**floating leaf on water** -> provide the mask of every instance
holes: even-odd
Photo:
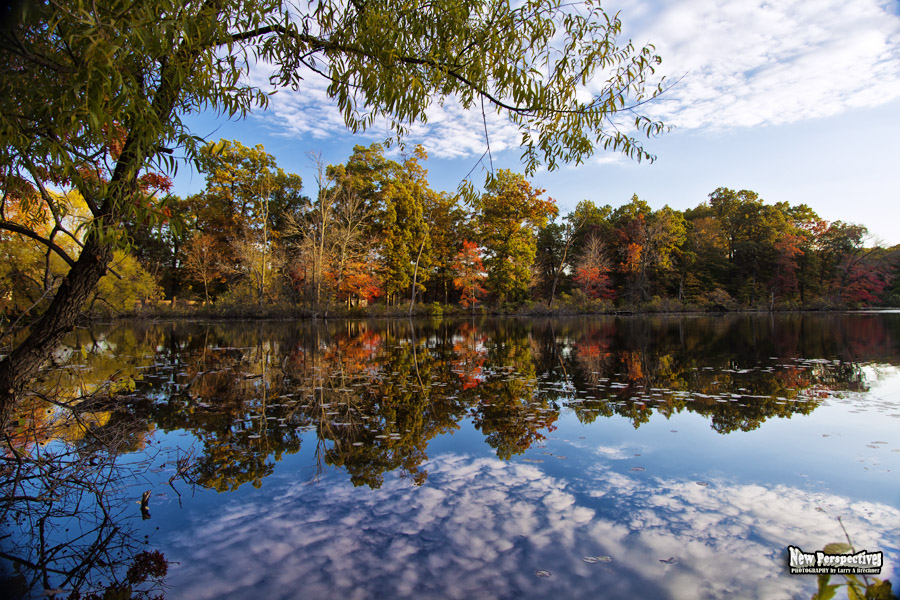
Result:
[[[673,557],[671,557],[667,559],[659,559],[659,562],[671,565],[677,564],[678,560]]]
[[[537,577],[546,578],[551,576],[551,572],[547,570],[536,570],[534,573]]]
[[[560,456],[556,456],[556,458],[561,459],[567,459],[567,457],[566,456],[558,455]]]
[[[815,509],[817,512],[821,512],[823,513],[826,511],[821,507],[815,507]]]
[[[583,562],[590,564],[594,564],[600,562],[606,562],[604,563],[612,562],[612,557],[600,555],[602,556],[586,556],[582,558]]]
[[[697,481],[696,484],[700,486],[706,487],[710,485],[708,482],[704,481]]]
[[[630,470],[633,471],[643,471],[646,469],[643,467],[635,466],[637,467],[631,467]]]
[[[521,460],[523,461],[521,462],[538,463],[543,463],[544,461],[540,459],[532,459],[526,458]]]

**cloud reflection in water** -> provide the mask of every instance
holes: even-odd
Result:
[[[430,461],[428,485],[417,487],[398,477],[388,477],[382,489],[354,488],[348,482],[325,479],[316,484],[293,483],[243,501],[230,500],[218,514],[197,521],[165,551],[175,562],[168,581],[179,598],[433,598],[616,598],[781,597],[811,597],[816,578],[787,575],[784,554],[789,543],[811,551],[843,537],[836,517],[840,515],[858,548],[888,551],[882,577],[891,576],[899,555],[889,532],[900,531],[900,509],[786,486],[736,485],[717,480],[704,487],[695,482],[634,477],[597,467],[589,474],[590,488],[585,495],[533,465],[445,453]],[[585,563],[584,556],[611,556],[612,562]],[[550,577],[536,577],[537,570],[550,570]],[[661,561],[675,557],[674,565]]]

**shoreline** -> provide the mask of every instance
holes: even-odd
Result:
[[[245,307],[202,308],[156,310],[152,309],[102,316],[81,316],[81,324],[122,321],[314,321],[346,321],[392,319],[432,320],[436,319],[541,318],[612,317],[689,316],[763,315],[769,314],[880,313],[900,312],[899,307],[781,308],[770,309],[756,308],[686,308],[679,310],[639,309],[576,310],[570,307],[549,309],[543,306],[526,306],[515,310],[483,309],[474,312],[453,307],[420,305],[410,313],[408,308],[369,310],[345,310],[318,312],[302,307],[265,307],[261,309]]]

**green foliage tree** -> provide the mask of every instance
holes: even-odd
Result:
[[[21,196],[27,203],[38,197],[52,211],[57,205],[43,182],[73,186],[84,196],[92,216],[82,251],[31,334],[0,363],[0,405],[7,407],[73,324],[79,310],[113,259],[113,251],[127,242],[117,225],[133,216],[138,223],[159,216],[160,208],[137,197],[135,182],[147,168],[175,168],[174,147],[180,147],[188,158],[198,158],[202,144],[192,133],[185,116],[206,109],[238,116],[266,103],[267,93],[249,83],[248,71],[255,64],[273,65],[272,82],[277,86],[298,89],[312,72],[330,80],[328,91],[352,131],[361,130],[382,116],[399,135],[420,118],[433,100],[455,96],[465,109],[484,103],[505,112],[522,133],[523,156],[528,172],[544,161],[551,169],[561,161],[582,161],[598,146],[615,149],[635,158],[650,158],[637,137],[610,125],[612,115],[636,107],[662,90],[649,81],[661,60],[651,48],[618,43],[622,25],[590,0],[578,10],[560,2],[530,0],[516,7],[502,0],[441,0],[407,8],[385,0],[350,4],[329,0],[297,8],[293,4],[252,0],[140,0],[124,5],[116,0],[89,3],[20,3],[0,35],[0,157],[5,181],[15,181],[17,189],[39,191]],[[664,125],[638,113],[633,124],[646,135],[662,132]],[[596,97],[585,100],[576,90],[600,73],[604,82]],[[54,242],[32,231],[50,249]],[[14,199],[4,193],[3,206]]]
[[[428,158],[422,147],[417,147],[414,155],[404,160],[403,165],[396,165],[392,176],[385,182],[381,192],[381,207],[375,218],[376,225],[380,240],[383,269],[383,281],[389,302],[398,300],[401,293],[411,290],[412,299],[423,288],[423,273],[430,265],[431,260],[429,228],[425,218],[425,197],[438,195],[428,186],[426,171],[419,162]]]
[[[507,170],[500,170],[488,184],[485,193],[474,202],[475,220],[486,255],[484,263],[488,270],[487,288],[499,303],[525,300],[531,281],[531,268],[536,256],[536,232],[547,220],[558,213],[555,201],[541,197],[545,190],[533,188],[524,176]]]

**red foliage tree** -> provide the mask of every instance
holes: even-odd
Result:
[[[478,296],[483,296],[487,291],[482,285],[486,279],[486,275],[479,248],[474,242],[464,241],[451,266],[451,269],[455,276],[453,280],[454,286],[462,292],[460,303],[463,307],[474,307],[478,300]]]

